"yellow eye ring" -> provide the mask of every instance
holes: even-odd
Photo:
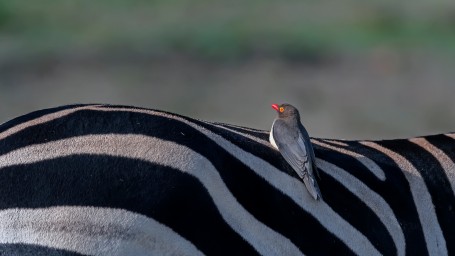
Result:
[[[284,107],[280,107],[279,110],[280,112],[284,112]]]

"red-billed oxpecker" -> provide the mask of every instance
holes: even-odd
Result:
[[[311,196],[316,200],[321,199],[321,194],[313,173],[318,172],[315,163],[315,157],[308,133],[300,121],[300,116],[298,110],[293,106],[289,104],[280,104],[282,105],[273,104],[272,108],[278,112],[278,118],[275,119],[272,126],[269,139],[273,147],[277,148],[283,157],[287,162],[297,173],[304,183]]]

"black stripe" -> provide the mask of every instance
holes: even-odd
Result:
[[[46,115],[68,109],[80,107],[86,105],[82,105],[81,104],[77,105],[69,105],[46,109],[35,111],[22,116],[20,116],[4,123],[0,125],[0,132],[2,132],[13,127],[17,125],[31,120],[36,119],[45,115]]]
[[[207,191],[199,181],[192,176],[172,168],[137,160],[107,156],[73,155],[73,156],[43,161],[38,163],[8,167],[0,170],[0,209],[13,208],[36,208],[65,205],[76,206],[95,206],[125,209],[148,216],[169,227],[193,243],[198,249],[207,254],[218,255],[220,251],[230,255],[255,255],[256,251],[228,226],[222,218]]]
[[[215,123],[213,124],[217,125],[233,130],[241,133],[250,135],[254,137],[264,138],[264,137],[268,139],[269,133],[265,131],[261,130],[254,129],[237,126],[228,124],[220,123]]]
[[[367,168],[352,157],[347,155],[336,157],[337,155],[326,149],[327,153],[323,153],[325,149],[316,145],[317,156],[334,163],[362,181],[367,186],[381,196],[388,203],[401,226],[404,235],[406,246],[406,255],[421,255],[425,252],[428,254],[425,244],[425,240],[421,224],[408,181],[399,167],[392,159],[383,153],[375,149],[363,145],[355,141],[342,141],[349,146],[332,145],[332,146],[344,148],[350,151],[366,156],[377,164],[383,171],[386,177],[385,181],[381,181],[374,175]],[[331,144],[325,141],[323,143]]]
[[[454,162],[455,162],[455,139],[446,135],[434,135],[436,136],[431,136],[425,137],[430,143],[442,151]]]
[[[170,118],[126,111],[110,112],[104,112],[84,110],[48,123],[26,129],[1,141],[0,151],[4,153],[21,146],[86,134],[122,134],[126,133],[135,134],[143,134],[174,142],[191,148],[205,157],[216,167],[223,179],[238,201],[261,222],[265,223],[288,238],[294,243],[306,254],[332,254],[345,255],[352,254],[351,250],[335,236],[329,232],[313,217],[304,211],[289,198],[274,188],[267,182],[252,171],[246,166],[197,130],[179,121]],[[23,142],[21,138],[28,138]]]
[[[65,250],[36,245],[24,244],[0,244],[0,256],[57,256],[75,256],[84,255],[78,253],[72,252]]]
[[[449,181],[441,165],[438,161],[432,154],[421,147],[407,140],[401,140],[397,141],[384,141],[379,143],[393,151],[397,152],[408,160],[417,170],[421,175],[427,187],[432,199],[440,227],[447,242],[446,244],[449,255],[455,255],[455,233],[455,198]]]

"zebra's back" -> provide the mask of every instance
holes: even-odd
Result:
[[[366,255],[384,254],[433,255],[455,254],[455,242],[454,185],[455,136],[448,134],[404,140],[380,141],[344,141],[313,139],[324,202],[313,201],[294,172],[268,142],[268,132],[225,124],[211,123],[159,111],[121,106],[99,105],[74,105],[35,112],[0,125],[0,253],[17,253],[119,255],[240,255],[298,255],[302,254],[337,255],[361,254]]]

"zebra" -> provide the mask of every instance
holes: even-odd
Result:
[[[323,201],[313,201],[294,171],[268,142],[269,132],[235,125],[203,121],[167,112],[135,107],[97,104],[65,106],[37,111],[6,122],[0,126],[0,255],[331,255],[455,255],[455,133],[405,139],[374,141],[354,141],[312,138]]]

